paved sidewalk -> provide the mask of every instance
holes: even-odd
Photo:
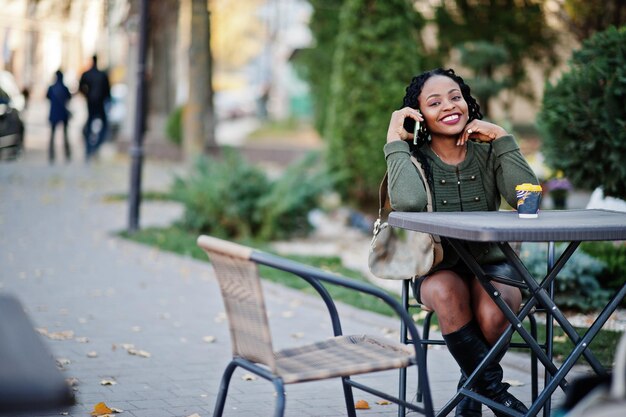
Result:
[[[115,232],[125,229],[127,222],[127,205],[123,202],[105,202],[104,197],[112,193],[126,193],[128,186],[129,162],[124,156],[110,156],[87,166],[79,159],[69,164],[48,165],[43,150],[30,150],[22,160],[0,165],[0,292],[15,294],[23,304],[68,379],[76,379],[77,404],[69,409],[29,416],[56,416],[63,412],[71,416],[88,416],[96,403],[103,401],[109,406],[124,410],[120,417],[186,417],[196,413],[202,417],[211,416],[221,373],[230,358],[230,340],[216,281],[208,263],[163,252],[116,237]],[[330,326],[322,306],[312,297],[275,285],[267,284],[268,304],[279,347],[307,342],[331,335]],[[339,381],[288,386],[287,416],[344,416],[345,412]],[[273,386],[264,380],[244,381],[242,370],[234,374],[224,416],[270,416],[274,405]],[[441,407],[454,391],[459,370],[446,349],[429,350],[430,375],[436,407]],[[396,331],[396,320],[344,306],[344,331],[355,333]],[[530,393],[528,359],[522,355],[508,354],[503,361],[506,379],[521,383],[511,391],[528,404]],[[182,171],[177,165],[147,161],[144,166],[144,190],[165,190],[175,174]],[[167,225],[182,213],[177,204],[145,202],[141,210],[141,226]],[[396,416],[395,406],[376,405],[376,398],[356,391],[356,399],[366,399],[373,408],[357,412],[361,416]],[[397,373],[385,373],[368,379],[393,392],[397,384]],[[150,357],[129,354],[131,343],[136,351],[145,351]],[[114,381],[116,385],[101,385],[102,380]]]

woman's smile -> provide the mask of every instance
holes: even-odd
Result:
[[[441,123],[442,122],[446,124],[453,125],[457,123],[461,118],[461,116],[459,113],[455,113],[455,114],[448,115],[441,119]]]

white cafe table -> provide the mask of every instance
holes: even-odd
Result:
[[[464,396],[471,397],[514,416],[519,415],[468,389],[473,383],[478,375],[501,351],[514,331],[518,332],[546,368],[546,384],[530,407],[526,416],[536,416],[543,407],[546,417],[550,412],[550,397],[558,386],[567,387],[566,376],[579,358],[583,355],[597,374],[604,376],[607,372],[588,347],[612,313],[626,295],[626,281],[610,300],[584,335],[580,336],[554,302],[550,289],[559,273],[582,241],[617,241],[626,240],[626,212],[595,210],[575,210],[541,211],[537,219],[520,219],[515,211],[464,212],[392,212],[389,216],[389,224],[395,227],[438,235],[448,242],[479,280],[512,325],[501,336],[490,352],[457,393],[440,411],[437,415],[447,415]],[[530,295],[517,315],[507,305],[468,249],[470,242],[494,242],[501,248],[508,260],[521,275]],[[558,368],[551,358],[551,340],[547,353],[522,325],[522,321],[536,305],[543,307],[561,327],[574,344],[574,348]],[[540,280],[533,277],[510,246],[510,242],[550,242],[553,251],[555,242],[568,242],[567,247],[556,262],[549,260],[547,275]],[[551,334],[552,319],[548,319],[548,334]]]

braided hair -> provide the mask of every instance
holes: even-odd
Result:
[[[464,99],[467,102],[469,111],[469,121],[483,118],[478,102],[472,97],[469,86],[464,82],[463,78],[459,76],[451,69],[436,68],[413,77],[412,81],[406,89],[406,94],[404,98],[402,107],[409,107],[419,110],[419,103],[418,98],[426,81],[433,76],[440,75],[449,77],[458,84]],[[432,170],[426,156],[419,150],[426,142],[430,140],[430,134],[425,123],[421,123],[417,136],[416,144],[409,142],[410,151],[416,158],[420,162],[426,173],[432,189]],[[415,120],[407,117],[404,122],[404,127],[408,132],[412,132],[415,127]]]

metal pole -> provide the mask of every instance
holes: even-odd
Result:
[[[143,150],[143,136],[145,128],[145,67],[147,47],[149,22],[148,21],[148,0],[141,0],[140,9],[139,43],[138,54],[137,80],[136,101],[136,110],[135,115],[133,141],[129,151],[131,158],[131,167],[129,201],[129,216],[128,231],[132,233],[139,229],[139,211],[141,200],[141,174],[144,151]]]

